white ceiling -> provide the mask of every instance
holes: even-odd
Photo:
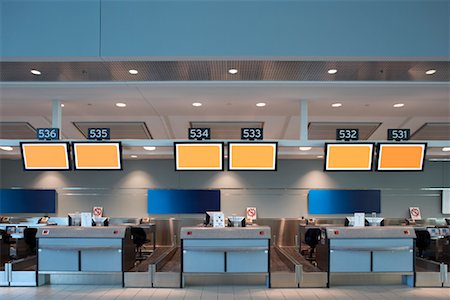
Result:
[[[46,82],[42,83],[18,82],[0,82],[0,121],[25,121],[36,127],[51,127],[51,115],[52,99],[60,100],[65,106],[62,110],[62,136],[69,139],[80,139],[84,138],[71,123],[77,121],[142,121],[146,123],[154,139],[186,139],[190,121],[260,121],[265,123],[264,139],[299,139],[299,100],[304,99],[308,100],[309,110],[309,121],[329,122],[334,121],[353,121],[382,122],[380,128],[372,135],[371,139],[386,139],[386,128],[411,128],[412,133],[426,122],[450,122],[450,82],[249,82],[214,82]],[[343,107],[333,109],[330,105],[335,102],[343,102]],[[115,102],[123,102],[127,104],[127,108],[116,108]],[[266,102],[267,106],[263,108],[255,107],[256,102]],[[396,109],[391,106],[395,103],[404,103],[405,107]],[[192,102],[202,102],[203,106],[198,108],[191,106]]]

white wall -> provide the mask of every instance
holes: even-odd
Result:
[[[309,189],[319,188],[342,189],[382,189],[381,209],[383,217],[407,217],[409,205],[421,207],[423,217],[441,217],[441,191],[428,188],[450,188],[450,162],[427,162],[425,172],[406,172],[384,173],[373,172],[353,173],[348,172],[328,173],[323,172],[323,161],[295,160],[279,160],[278,172],[174,172],[173,160],[160,160],[124,161],[124,171],[116,171],[24,172],[20,161],[12,160],[0,160],[0,187],[45,188],[58,189],[58,215],[64,215],[68,212],[79,211],[90,211],[93,206],[103,206],[107,215],[115,217],[135,217],[147,215],[146,190],[151,188],[190,189],[222,189],[222,210],[227,214],[235,213],[242,214],[246,206],[257,206],[259,217],[270,218],[307,216],[307,193]]]

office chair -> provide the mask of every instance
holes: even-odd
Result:
[[[305,242],[310,248],[309,252],[309,256],[306,259],[311,261],[315,259],[313,257],[315,250],[315,249],[318,244],[320,240],[321,233],[321,229],[319,228],[308,228],[305,234]]]
[[[27,245],[29,249],[32,254],[36,254],[36,237],[37,229],[35,228],[25,228],[23,232],[25,242]]]
[[[131,232],[133,243],[134,243],[136,248],[135,251],[138,254],[136,258],[137,260],[141,260],[145,259],[142,254],[142,247],[145,243],[147,239],[147,237],[146,233],[144,229],[140,227],[131,227]]]
[[[430,246],[431,242],[431,238],[430,233],[426,230],[421,230],[417,229],[415,230],[416,236],[416,246],[418,249],[418,256],[423,258],[424,256],[424,251]]]

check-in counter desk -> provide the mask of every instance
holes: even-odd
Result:
[[[101,227],[80,227],[58,226],[48,226],[39,228],[37,235],[37,250],[38,266],[37,271],[39,275],[49,275],[50,283],[66,283],[65,281],[72,283],[88,283],[93,284],[120,283],[124,284],[124,272],[132,268],[134,264],[134,247],[131,236],[130,227],[121,226]],[[90,275],[85,277],[86,281],[83,281],[82,276],[73,276],[74,275]],[[107,278],[112,280],[116,282],[103,282]],[[63,276],[72,276],[71,280]]]
[[[271,229],[267,226],[251,226],[249,227],[215,228],[209,227],[182,227],[180,236],[181,240],[181,286],[185,282],[189,285],[189,276],[184,275],[199,275],[206,280],[213,274],[218,275],[226,275],[220,277],[219,282],[226,280],[237,280],[252,283],[261,281],[270,287],[270,247]],[[253,274],[259,278],[250,279]]]
[[[323,229],[326,236],[317,247],[317,262],[319,267],[323,270],[328,270],[329,277],[328,283],[338,280],[338,275],[354,275],[352,279],[347,278],[347,282],[353,282],[358,283],[358,279],[362,281],[370,277],[379,283],[388,283],[382,280],[387,280],[391,276],[397,276],[400,281],[410,286],[414,286],[415,259],[415,230],[411,227],[328,227]]]

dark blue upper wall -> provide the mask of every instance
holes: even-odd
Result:
[[[196,0],[102,0],[0,0],[2,4],[1,21],[2,28],[1,49],[4,60],[46,57],[60,58],[73,57],[83,60],[89,59],[134,57],[138,59],[156,59],[160,57],[190,58],[221,57],[225,58],[306,57],[316,58],[339,57],[358,58],[362,57],[387,58],[406,58],[440,59],[450,57],[449,20],[449,0],[429,0],[411,1],[399,0],[383,1],[361,0],[324,1],[320,0],[253,0],[241,1],[219,0],[200,1]]]

